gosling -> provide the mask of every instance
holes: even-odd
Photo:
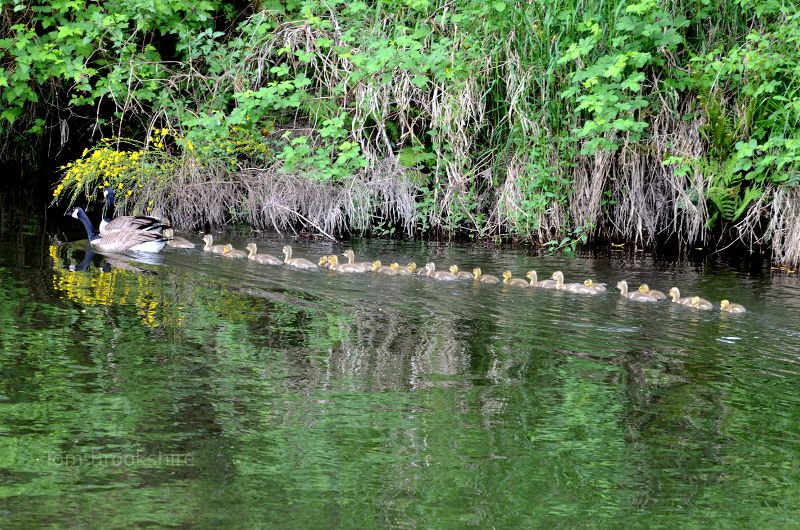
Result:
[[[257,262],[263,264],[281,266],[279,265],[283,265],[283,261],[276,257],[270,254],[265,253],[257,254],[257,245],[252,242],[248,243],[246,247],[249,253],[247,257],[249,259]]]
[[[512,278],[512,272],[507,270],[503,272],[502,276],[503,278],[503,284],[506,285],[516,287],[527,288],[529,287],[529,283],[519,278]]]
[[[658,300],[653,296],[647,293],[638,292],[629,292],[627,283],[625,280],[621,280],[616,284],[616,288],[620,290],[621,296],[628,299],[639,302],[657,302]]]
[[[668,297],[662,292],[658,290],[653,290],[649,288],[648,284],[641,284],[638,289],[641,293],[649,294],[653,296],[659,300],[664,300]]]
[[[450,266],[449,270],[451,274],[452,274],[461,280],[474,280],[474,275],[468,272],[464,271],[459,271],[458,266],[454,264]]]
[[[210,234],[206,234],[203,238],[205,245],[203,248],[204,251],[213,253],[218,254],[222,254],[226,245],[213,245],[213,236]]]
[[[745,313],[746,311],[745,307],[739,304],[731,303],[727,299],[720,302],[720,309],[722,312],[733,313]]]
[[[489,284],[497,284],[501,281],[498,277],[491,275],[486,275],[482,274],[481,268],[474,268],[472,272],[473,272],[474,280],[477,282]]]
[[[243,259],[247,257],[247,254],[243,251],[234,249],[231,244],[225,244],[223,250],[222,255],[225,257],[239,259]]]

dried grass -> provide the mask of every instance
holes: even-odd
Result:
[[[800,265],[800,187],[789,188],[783,187],[774,191],[771,204],[771,217],[766,236],[771,240],[774,261],[781,264],[795,266]]]
[[[152,204],[151,213],[167,218],[178,228],[193,228],[208,223],[216,227],[232,222],[242,222],[259,229],[292,230],[299,225],[315,229],[329,237],[354,230],[367,230],[372,224],[372,216],[390,220],[403,228],[407,235],[413,235],[415,219],[414,187],[409,184],[403,170],[390,160],[386,160],[373,171],[367,171],[343,185],[312,180],[305,175],[297,173],[284,173],[277,167],[269,169],[247,169],[231,174],[222,165],[201,167],[189,159],[171,179],[166,179],[157,187],[144,188],[134,201],[121,200],[119,207],[122,212],[143,213],[147,205]]]

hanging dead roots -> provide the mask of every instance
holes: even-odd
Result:
[[[385,160],[373,171],[368,171],[344,183],[322,182],[298,173],[284,173],[279,168],[267,169],[248,169],[229,174],[222,165],[202,167],[190,160],[185,163],[173,178],[165,180],[161,186],[143,189],[135,201],[121,201],[120,210],[140,213],[145,211],[166,217],[178,228],[192,228],[205,225],[220,226],[234,222],[245,223],[258,229],[272,229],[280,232],[302,227],[328,235],[368,230],[373,224],[373,217],[391,221],[409,236],[413,234],[416,220],[415,189],[408,182],[403,169],[389,160]]]

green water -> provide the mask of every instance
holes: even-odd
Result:
[[[792,527],[800,525],[800,286],[797,275],[769,275],[628,257],[616,259],[546,258],[468,246],[366,242],[353,244],[360,257],[481,267],[487,272],[538,270],[541,278],[560,268],[569,279],[645,281],[666,291],[672,284],[715,301],[727,296],[751,310],[745,317],[624,301],[614,291],[598,297],[379,276],[297,272],[188,251],[168,250],[146,263],[95,256],[83,272],[67,270],[84,259],[82,246],[54,245],[48,236],[7,234],[0,249],[0,516],[3,527],[128,528],[132,527],[269,528]],[[326,242],[294,242],[295,255],[310,257],[345,249]],[[278,252],[284,239],[259,239],[260,250]]]

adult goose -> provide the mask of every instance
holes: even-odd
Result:
[[[104,195],[106,202],[106,206],[99,227],[99,231],[101,236],[111,233],[123,231],[152,231],[160,233],[170,225],[159,218],[147,216],[121,216],[113,219],[114,207],[114,188],[109,186],[104,189]]]
[[[91,246],[94,250],[109,253],[116,253],[130,251],[151,252],[156,253],[161,251],[168,241],[159,232],[135,230],[121,231],[99,235],[95,233],[90,221],[82,208],[74,207],[65,214],[81,221],[84,226]]]

